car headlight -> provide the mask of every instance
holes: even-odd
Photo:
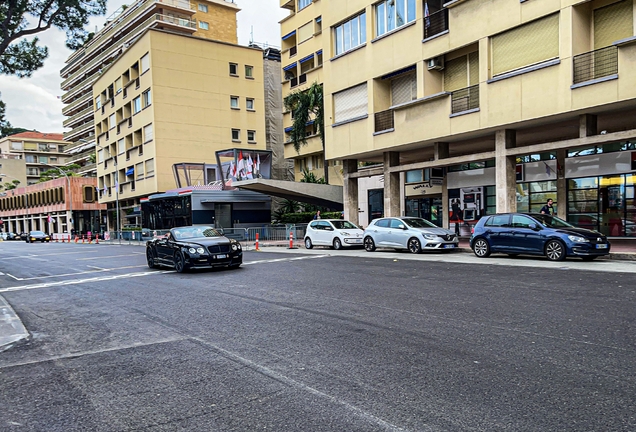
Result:
[[[233,251],[237,251],[238,249],[238,247],[236,243],[233,243],[231,246]]]
[[[196,249],[196,252],[199,254],[203,254],[205,253],[205,249],[202,247],[200,247]]]
[[[578,236],[574,235],[568,235],[568,239],[573,242],[578,243],[585,243],[589,242],[589,240],[583,237]]]
[[[437,235],[429,234],[423,234],[423,237],[428,240],[433,240],[437,239]]]
[[[190,254],[196,254],[197,252],[198,251],[194,248],[189,248],[188,251]]]
[[[340,232],[340,235],[345,236],[350,236],[351,234],[347,232]]]

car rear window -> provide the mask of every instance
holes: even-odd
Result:
[[[509,215],[496,215],[491,217],[486,221],[484,225],[490,227],[504,227],[508,225],[509,217]]]
[[[389,226],[389,219],[381,219],[383,220],[379,220],[374,224],[379,227],[383,227],[388,228]]]

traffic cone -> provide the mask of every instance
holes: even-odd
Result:
[[[75,239],[75,243],[78,243],[79,238],[76,234]]]
[[[97,234],[95,241],[97,242],[94,244],[99,244],[99,237]]]

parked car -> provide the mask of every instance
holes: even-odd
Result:
[[[313,220],[307,227],[304,241],[306,249],[310,249],[314,246],[330,246],[337,250],[341,249],[344,247],[363,246],[363,237],[364,231],[350,221],[338,219]]]
[[[550,261],[562,261],[568,256],[577,256],[587,261],[609,254],[611,246],[606,236],[596,231],[575,227],[569,223],[557,217],[544,214],[524,213],[511,213],[486,216],[479,220],[470,239],[470,245],[476,256],[484,258],[495,252],[505,253],[512,256],[516,256],[520,254],[545,255]]]
[[[438,227],[425,219],[413,217],[390,217],[373,220],[364,232],[364,246],[367,251],[372,252],[378,247],[383,247],[399,249],[406,249],[413,253],[419,253],[423,250],[455,249],[458,245],[458,236],[450,230]]]
[[[50,236],[42,231],[30,231],[27,237],[26,238],[26,242],[28,243],[32,243],[37,241],[44,242],[50,242]]]
[[[167,236],[152,239],[146,243],[146,249],[147,263],[150,268],[156,268],[160,266],[174,267],[176,271],[180,273],[196,268],[205,268],[225,266],[231,268],[238,268],[242,263],[242,248],[238,241],[223,236],[217,230],[210,226],[186,226],[172,228]]]

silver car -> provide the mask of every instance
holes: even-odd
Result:
[[[371,253],[377,247],[382,248],[407,249],[412,253],[419,253],[424,250],[454,249],[458,247],[459,240],[457,235],[450,230],[438,227],[425,219],[413,217],[392,217],[373,220],[364,232],[364,248]]]

